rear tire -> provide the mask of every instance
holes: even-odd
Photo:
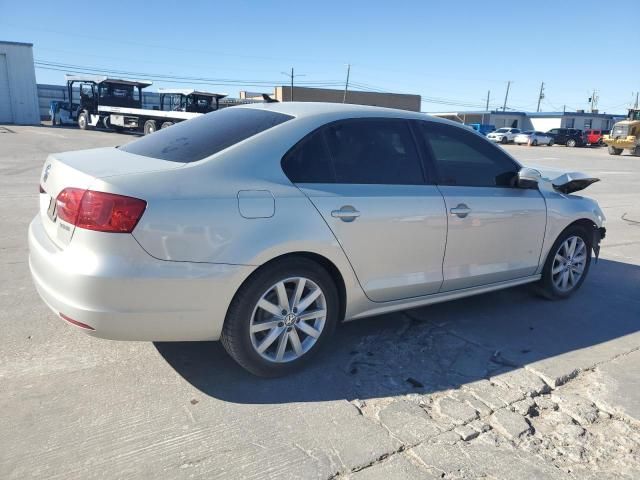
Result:
[[[534,139],[532,143],[532,146],[537,146],[538,144],[538,143],[537,139]]]
[[[623,149],[620,149],[612,146],[608,146],[608,153],[611,155],[620,155],[623,151]]]
[[[505,144],[509,143],[508,142],[508,140],[506,136],[502,138],[500,143]]]
[[[550,139],[548,143],[547,142],[547,146],[551,147],[551,145],[552,147],[554,143],[553,139]]]
[[[173,125],[175,123],[171,122],[163,122],[161,125],[161,129],[164,129],[169,127]]]
[[[231,303],[224,323],[221,339],[223,346],[233,359],[252,374],[263,377],[275,377],[288,374],[299,369],[309,362],[325,344],[335,329],[340,312],[338,295],[334,281],[325,269],[311,260],[296,257],[273,262],[257,270],[238,291]],[[315,311],[316,315],[303,320],[304,315],[313,315]],[[305,305],[305,299],[312,299],[311,303]]]
[[[588,273],[592,254],[592,234],[580,225],[573,225],[565,229],[560,235],[550,250],[543,268],[542,277],[538,284],[539,293],[547,299],[554,300],[568,298],[580,288]],[[570,250],[573,245],[573,251]]]
[[[144,124],[144,135],[147,135],[152,133],[156,131],[157,127],[156,126],[156,122],[153,120],[147,120]]]
[[[566,146],[569,147],[576,147],[576,140],[572,139],[568,139],[566,143]]]

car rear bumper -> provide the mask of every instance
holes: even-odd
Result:
[[[219,340],[228,305],[239,287],[255,267],[249,266],[164,261],[153,258],[144,251],[131,235],[82,231],[75,234],[87,236],[81,241],[73,241],[63,251],[50,240],[38,214],[29,227],[29,263],[32,277],[38,292],[44,301],[57,315],[93,336],[116,340],[170,341]],[[96,246],[95,251],[82,245]],[[86,241],[92,235],[95,241]]]

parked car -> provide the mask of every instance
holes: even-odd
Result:
[[[586,143],[592,145],[600,145],[598,146],[604,145],[603,138],[604,135],[609,135],[610,130],[601,130],[589,129],[585,131],[584,136],[586,139]]]
[[[581,130],[572,128],[554,128],[545,133],[553,137],[555,143],[561,145],[565,145],[571,147],[582,146],[586,144],[586,140]]]
[[[487,136],[488,139],[492,141],[497,142],[504,144],[511,143],[514,139],[517,134],[521,133],[521,130],[517,128],[500,128],[490,133]]]
[[[221,340],[228,353],[251,373],[264,376],[283,375],[310,361],[332,334],[338,322],[420,306],[532,282],[549,298],[567,298],[580,288],[590,268],[591,257],[604,234],[604,217],[595,200],[569,194],[598,180],[581,174],[551,175],[525,167],[483,137],[455,123],[418,113],[355,105],[287,102],[230,107],[206,114],[119,146],[49,155],[43,167],[40,183],[40,212],[29,225],[29,263],[35,285],[46,304],[65,321],[93,336],[119,340],[172,341]]]
[[[514,141],[515,144],[529,144],[533,146],[542,145],[552,146],[554,142],[553,137],[542,132],[537,131],[527,130],[515,136]]]
[[[479,133],[485,136],[490,133],[496,130],[495,125],[489,124],[471,123],[473,124],[467,124]]]

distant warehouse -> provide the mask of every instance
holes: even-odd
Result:
[[[584,110],[559,112],[524,112],[496,110],[492,111],[470,111],[431,113],[431,115],[467,124],[489,124],[499,128],[503,127],[514,128],[519,128],[523,130],[532,130],[547,131],[553,128],[573,128],[582,130],[591,129],[601,129],[606,130],[611,129],[614,123],[624,117],[623,115],[600,113],[596,110],[592,112],[585,112]]]
[[[348,90],[346,97],[346,103],[352,104],[367,105],[399,109],[419,112],[421,108],[421,99],[420,95],[393,93],[383,93],[364,91]],[[341,103],[345,100],[345,94],[344,89],[326,89],[302,87],[293,86],[293,100],[305,102],[318,102]],[[279,101],[291,101],[292,97],[292,91],[290,86],[275,86],[274,98]]]

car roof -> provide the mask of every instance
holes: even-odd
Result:
[[[232,108],[246,108],[264,110],[290,115],[297,118],[320,117],[335,117],[336,119],[354,117],[363,117],[370,116],[395,118],[426,119],[439,122],[461,126],[460,122],[455,122],[440,118],[431,116],[425,113],[374,106],[320,102],[279,102],[275,103],[261,103],[240,105]]]

